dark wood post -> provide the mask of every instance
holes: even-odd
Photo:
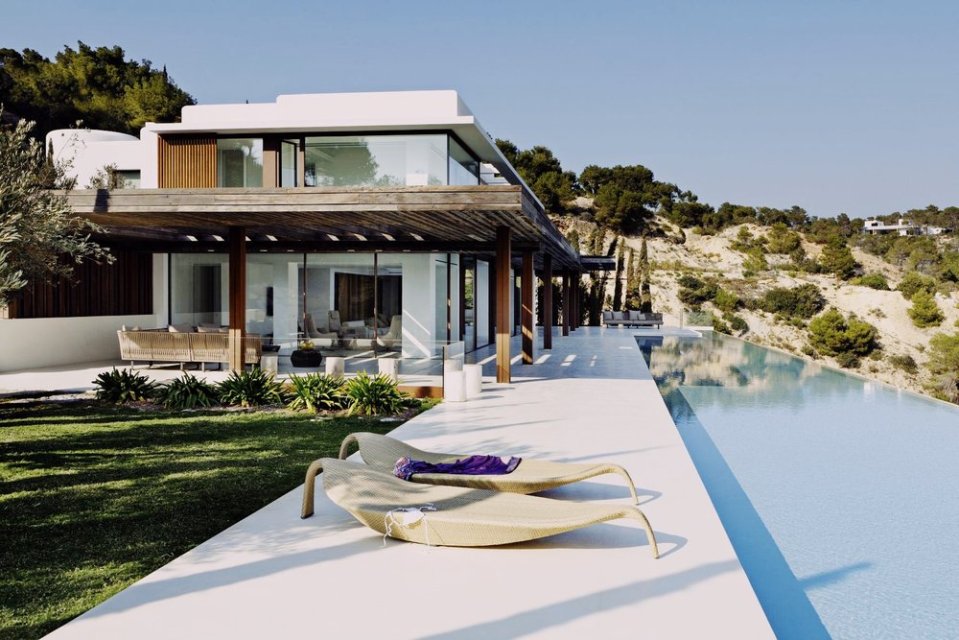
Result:
[[[564,269],[562,273],[562,325],[562,336],[568,336],[570,331],[570,315],[572,306],[570,298],[571,294],[570,279],[570,273],[568,269]]]
[[[488,263],[487,297],[488,303],[488,315],[486,344],[495,344],[496,336],[497,300],[496,301],[497,280],[495,260]]]
[[[543,258],[543,278],[544,284],[543,307],[543,346],[544,350],[552,348],[553,311],[553,281],[552,256],[546,253]]]
[[[244,363],[243,334],[245,329],[246,295],[246,256],[245,227],[229,227],[229,309],[230,319],[228,336],[229,366],[231,370],[238,371],[243,369]]]
[[[534,282],[535,276],[534,271],[533,252],[525,249],[522,254],[521,297],[521,323],[522,345],[522,364],[532,364],[534,360],[534,334],[535,330],[534,297],[535,289]]]
[[[512,318],[512,310],[509,303],[512,284],[510,276],[511,260],[511,232],[509,227],[498,227],[495,266],[496,352],[497,383],[511,383],[510,345]]]
[[[581,278],[579,272],[573,270],[571,282],[571,293],[573,305],[571,311],[571,330],[576,330],[580,325],[581,309],[581,295],[580,288]]]

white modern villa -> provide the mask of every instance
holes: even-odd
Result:
[[[553,321],[560,321],[564,334],[574,329],[578,274],[597,265],[581,260],[546,216],[542,206],[455,91],[411,92],[285,95],[271,103],[187,106],[179,123],[145,125],[138,137],[107,131],[60,130],[49,133],[46,144],[57,160],[68,161],[79,187],[66,195],[75,210],[103,228],[99,239],[117,258],[112,266],[84,265],[78,268],[76,282],[33,286],[8,308],[0,322],[0,340],[7,345],[0,372],[120,358],[117,330],[164,329],[189,333],[224,333],[231,367],[242,367],[247,336],[281,347],[281,357],[290,354],[304,338],[328,346],[393,352],[408,358],[429,357],[446,344],[462,341],[466,351],[496,343],[499,380],[510,379],[509,337],[521,331],[524,362],[533,362],[535,276],[562,278],[562,303],[552,300],[552,287],[546,287],[542,305],[563,310],[542,315],[544,348],[551,348]],[[114,189],[83,188],[106,170],[116,180]]]

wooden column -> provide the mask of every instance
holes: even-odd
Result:
[[[534,360],[534,343],[535,321],[534,309],[535,279],[533,259],[535,254],[530,250],[524,250],[522,254],[521,295],[521,323],[522,345],[522,364],[532,364]]]
[[[459,303],[458,307],[459,323],[459,340],[466,341],[466,271],[464,258],[464,254],[459,254],[459,268],[458,272],[459,276],[458,280],[459,294]],[[476,306],[475,301],[475,275],[474,278],[474,319]],[[474,337],[475,335],[475,325],[474,327]]]
[[[543,310],[543,346],[544,350],[552,348],[553,312],[553,281],[552,256],[546,253],[543,258],[543,279],[544,283]]]
[[[497,243],[495,267],[496,349],[496,357],[497,383],[507,383],[511,382],[510,357],[510,338],[512,319],[512,311],[510,307],[510,290],[513,285],[510,278],[511,258],[511,230],[507,227],[497,227]]]
[[[570,282],[571,278],[570,273],[568,269],[564,269],[562,273],[562,325],[562,336],[568,336],[570,331],[570,315],[572,307]]]
[[[246,295],[246,258],[245,227],[229,227],[229,305],[230,319],[228,340],[229,358],[229,366],[231,370],[238,371],[243,369],[244,363],[243,335],[245,327]]]
[[[488,263],[487,287],[488,311],[487,334],[487,340],[486,344],[495,344],[496,338],[497,301],[496,297],[497,283],[497,272],[495,260]]]

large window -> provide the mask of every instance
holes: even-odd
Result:
[[[419,186],[447,184],[447,136],[443,134],[421,135],[335,136],[307,137],[305,155],[305,186]]]
[[[222,187],[263,187],[263,139],[247,138],[222,138],[217,140],[217,186]]]
[[[479,162],[461,145],[456,140],[450,136],[449,139],[449,185],[479,185]]]

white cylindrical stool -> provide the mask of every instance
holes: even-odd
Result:
[[[260,368],[265,373],[276,375],[278,371],[278,358],[279,354],[275,352],[262,352],[260,360]]]
[[[465,380],[465,389],[467,399],[472,399],[478,397],[482,391],[482,365],[478,364],[464,364],[463,368]]]
[[[465,374],[461,369],[457,371],[448,371],[444,373],[444,400],[450,402],[462,402],[466,401],[466,395]]]
[[[325,367],[325,371],[327,375],[338,376],[343,376],[345,372],[345,359],[341,357],[330,356],[326,358]]]
[[[390,377],[394,382],[398,382],[399,364],[399,360],[395,358],[379,358],[378,360],[379,373]]]

